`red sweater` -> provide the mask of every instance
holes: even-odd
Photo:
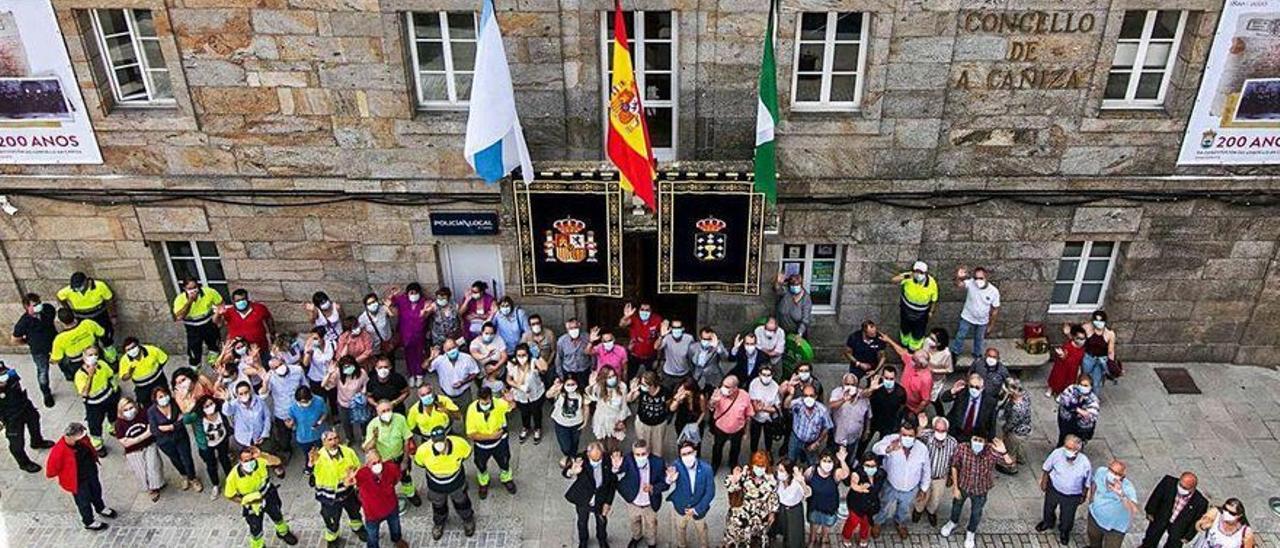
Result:
[[[62,437],[54,444],[49,453],[45,468],[47,478],[57,478],[60,486],[65,491],[74,495],[78,490],[78,469],[74,449],[66,443],[66,438]],[[76,442],[89,450],[95,462],[99,460],[87,435]]]
[[[367,465],[362,467],[357,471],[355,479],[358,495],[366,521],[375,521],[383,519],[398,511],[397,487],[401,474],[397,464],[393,462],[383,461],[383,470],[380,476],[374,474]]]

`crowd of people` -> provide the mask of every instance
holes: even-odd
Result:
[[[108,283],[77,272],[57,295],[57,306],[29,293],[12,337],[30,348],[45,407],[55,405],[47,370],[55,363],[84,405],[85,421],[70,424],[56,443],[41,434],[39,413],[14,370],[0,366],[0,415],[14,460],[26,472],[42,471],[24,449],[50,449],[44,471],[73,497],[85,528],[102,531],[117,513],[105,504],[97,469],[109,453],[104,434],[116,438],[139,489],[158,501],[165,486],[164,460],[182,476],[181,489],[227,498],[241,507],[252,547],[264,546],[264,515],[285,544],[298,542],[282,512],[277,483],[294,457],[301,459],[331,546],[341,541],[343,529],[375,548],[384,522],[394,545],[405,546],[398,516],[427,499],[432,507],[433,538],[441,539],[453,509],[467,537],[476,532],[470,478],[481,501],[496,484],[510,495],[518,493],[511,443],[540,445],[548,417],[567,487],[564,497],[576,512],[578,546],[609,546],[609,526],[620,498],[629,521],[629,547],[656,546],[660,536],[680,547],[713,545],[706,519],[717,495],[728,499],[722,544],[804,546],[868,544],[889,528],[902,538],[923,518],[944,538],[964,528],[966,548],[973,548],[996,472],[1013,475],[1031,465],[1025,446],[1032,432],[1031,398],[986,341],[1001,308],[999,294],[984,268],[957,269],[954,281],[965,300],[954,337],[933,322],[940,288],[922,261],[891,279],[901,290],[900,336],[888,336],[869,320],[848,337],[843,354],[849,365],[838,386],[824,387],[809,362],[794,360],[788,349],[809,334],[813,304],[799,276],[778,276],[776,308],[756,326],[726,333],[660,315],[649,302],[628,303],[617,322],[591,326],[572,318],[555,327],[476,281],[459,300],[448,287],[428,293],[417,282],[364,296],[361,309],[349,313],[320,290],[303,306],[313,328],[297,335],[278,330],[269,308],[238,288],[228,298],[195,280],[185,280],[171,310],[186,331],[186,364],[169,365],[169,351],[131,335],[115,341],[115,299]],[[1037,531],[1055,530],[1066,546],[1080,505],[1086,505],[1089,546],[1116,547],[1141,513],[1149,519],[1143,546],[1178,546],[1197,535],[1214,548],[1253,547],[1253,533],[1239,499],[1211,506],[1190,472],[1164,478],[1142,508],[1120,459],[1095,469],[1084,452],[1101,415],[1100,393],[1117,338],[1100,310],[1085,324],[1063,326],[1067,341],[1055,350],[1047,396],[1057,399],[1058,445],[1040,466],[1045,509]],[[972,363],[957,368],[969,338]],[[192,455],[204,463],[203,481]]]

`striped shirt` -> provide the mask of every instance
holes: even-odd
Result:
[[[931,472],[931,479],[943,479],[948,477],[953,455],[957,452],[958,443],[956,439],[948,435],[940,441],[935,437],[933,429],[926,429],[921,432],[919,439],[929,449]]]

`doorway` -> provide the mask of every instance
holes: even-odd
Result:
[[[588,297],[587,302],[587,325],[614,328],[622,315],[624,305],[628,302],[650,302],[657,313],[667,319],[677,318],[685,322],[687,331],[692,333],[697,325],[697,294],[658,294],[657,289],[657,267],[658,261],[657,236],[656,232],[627,232],[623,237],[624,298]],[[619,332],[618,338],[626,339],[626,332]]]
[[[440,258],[442,274],[442,284],[452,289],[456,298],[460,299],[475,281],[483,281],[489,284],[491,294],[497,296],[506,295],[500,246],[491,244],[447,244],[440,246]]]

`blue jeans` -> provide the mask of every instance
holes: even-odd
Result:
[[[883,487],[881,498],[881,510],[874,518],[874,523],[879,526],[886,523],[892,518],[897,524],[905,526],[908,522],[909,513],[918,490],[914,488],[908,491],[899,491],[887,482]]]
[[[554,428],[557,441],[560,450],[564,456],[572,458],[577,455],[581,431],[580,427],[566,427],[556,423]]]
[[[37,379],[42,395],[47,395],[51,393],[49,381],[49,376],[50,354],[46,353],[40,354],[33,353],[31,354],[37,373]]]
[[[400,516],[398,512],[394,511],[386,517],[379,520],[365,520],[365,527],[367,535],[366,548],[379,548],[379,534],[381,524],[385,522],[388,527],[390,539],[393,543],[401,541],[402,539]]]
[[[951,353],[958,355],[962,353],[965,339],[969,337],[972,331],[973,345],[973,350],[972,355],[976,358],[982,357],[985,344],[984,343],[987,325],[985,324],[973,324],[962,318],[961,317],[955,335],[951,343],[950,348]]]
[[[808,443],[802,442],[793,432],[789,437],[787,456],[792,462],[799,464],[816,464],[816,460],[811,452],[807,448]]]
[[[1082,363],[1081,370],[1083,374],[1089,375],[1093,382],[1093,392],[1100,396],[1103,387],[1103,383],[1107,369],[1107,356],[1093,356],[1085,353]]]
[[[971,509],[968,524],[966,530],[971,533],[976,533],[983,514],[984,507],[987,500],[987,494],[968,494],[961,490],[959,498],[953,499],[950,517],[950,522],[958,524],[960,519],[965,500],[968,499],[971,503]]]

